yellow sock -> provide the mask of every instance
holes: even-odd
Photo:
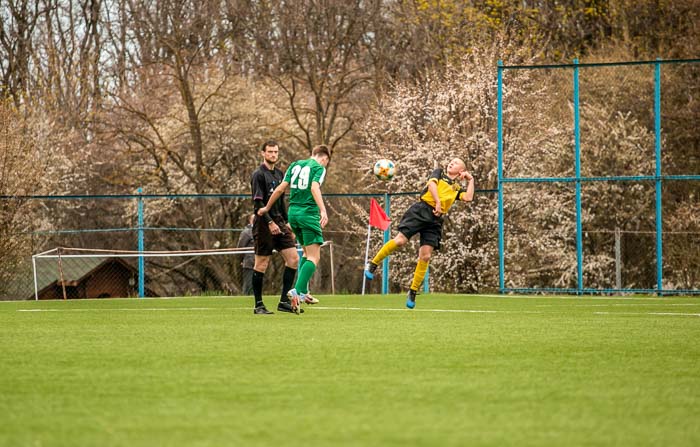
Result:
[[[414,274],[413,280],[411,286],[411,290],[418,291],[420,287],[424,280],[425,275],[428,268],[429,262],[419,260],[417,263]]]
[[[383,246],[372,260],[374,264],[378,265],[388,256],[395,251],[398,247],[395,241],[392,239],[385,244]]]

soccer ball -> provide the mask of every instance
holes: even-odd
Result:
[[[378,179],[386,181],[390,180],[394,177],[395,173],[395,166],[393,162],[386,159],[382,159],[377,161],[374,165],[373,172]]]

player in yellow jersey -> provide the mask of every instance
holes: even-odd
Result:
[[[391,240],[384,244],[368,265],[364,273],[367,279],[373,279],[378,266],[382,260],[399,248],[403,246],[416,234],[420,234],[420,244],[418,259],[413,278],[407,297],[406,306],[410,309],[414,309],[417,291],[424,279],[433,250],[439,249],[442,235],[443,216],[447,213],[455,201],[460,200],[466,202],[473,200],[474,190],[474,177],[466,170],[466,165],[460,158],[455,158],[450,161],[445,169],[439,168],[432,172],[418,202],[414,204],[405,212],[398,226],[399,233]],[[469,181],[466,190],[460,182],[463,178]]]

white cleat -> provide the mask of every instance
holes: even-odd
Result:
[[[319,300],[314,297],[309,293],[307,293],[304,297],[303,303],[311,305],[316,304],[320,303],[319,302]]]
[[[299,295],[296,290],[297,289],[291,289],[287,294],[287,295],[290,300],[290,304],[293,312],[297,314],[300,314],[301,302],[300,296]]]

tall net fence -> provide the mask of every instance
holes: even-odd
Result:
[[[95,298],[138,295],[138,258],[132,253],[138,251],[140,236],[144,253],[144,296],[248,295],[245,285],[244,256],[251,256],[250,249],[203,256],[179,252],[207,250],[236,250],[252,210],[249,194],[235,195],[187,196],[163,196],[133,195],[110,197],[91,196],[15,198],[0,198],[5,207],[18,206],[18,221],[7,235],[13,242],[13,248],[3,253],[1,299]],[[401,215],[417,198],[416,192],[391,196],[364,194],[324,194],[330,220],[323,233],[327,243],[321,250],[321,261],[310,285],[312,293],[361,293],[366,244],[368,235],[369,201],[373,196],[383,204],[390,200],[389,214],[394,221],[388,232],[393,237]],[[445,227],[446,239],[457,239],[475,244],[469,254],[460,246],[447,248],[434,259],[433,269],[469,270],[472,274],[442,275],[430,285],[431,290],[451,291],[485,289],[494,291],[498,278],[493,256],[497,241],[495,229],[495,203],[493,194],[484,193],[477,202],[480,209],[491,210],[490,215],[478,216],[484,227],[479,230],[463,223],[468,212],[462,209],[447,217]],[[392,256],[387,292],[403,291],[410,282],[416,258],[417,241],[411,241],[411,246]],[[284,264],[281,256],[273,255],[264,280],[264,295],[280,294]],[[371,253],[382,245],[385,234],[373,227],[369,232]],[[61,247],[65,250],[60,262],[56,253],[36,258],[36,282],[33,274],[32,255]],[[70,256],[67,249],[108,250],[111,254],[84,253],[80,256]],[[367,293],[382,293],[381,281],[367,286]],[[158,251],[172,255],[149,256],[148,252]],[[468,231],[477,231],[479,238],[468,236]],[[128,256],[119,256],[119,251],[131,252]],[[481,213],[471,211],[473,219]],[[139,206],[142,218],[139,222]]]
[[[700,196],[700,136],[694,128],[700,114],[700,60],[608,64],[578,64],[551,66],[500,66],[499,70],[501,187],[503,213],[501,262],[504,266],[499,286],[502,291],[631,292],[692,292],[700,290]]]
[[[498,191],[479,190],[470,206],[456,204],[445,218],[442,249],[430,260],[429,290],[455,293],[508,291],[621,292],[697,292],[700,287],[700,139],[697,128],[700,112],[700,60],[609,64],[576,64],[543,67],[499,66],[498,155],[486,164],[499,164]],[[0,299],[33,299],[35,291],[31,257],[35,254],[58,247],[159,252],[236,249],[252,209],[249,194],[209,195],[140,195],[116,196],[0,197]],[[322,249],[322,259],[310,286],[313,293],[361,293],[370,200],[373,196],[388,206],[393,223],[389,230],[392,237],[402,213],[416,200],[417,193],[373,194],[328,194],[323,193],[331,219],[323,234],[332,245]],[[161,296],[204,295],[245,295],[243,254],[145,259],[144,270],[147,293]],[[98,270],[112,271],[123,295],[133,296],[134,258],[122,259],[109,268],[105,259],[94,258],[89,264],[68,266],[71,277],[60,280],[56,265],[47,268],[42,284],[77,287]],[[400,292],[410,284],[418,246],[415,237],[406,248],[391,255],[387,292]],[[281,257],[275,255],[265,277],[264,294],[279,294],[283,265]],[[387,235],[374,228],[370,232],[370,255],[376,252]],[[384,291],[384,283],[375,280],[368,288],[369,294]],[[114,296],[118,292],[105,290],[97,295]]]
[[[0,250],[2,261],[0,268],[0,299],[24,299],[33,298],[32,255],[56,247],[85,247],[127,250],[136,248],[136,201],[119,198],[36,197],[26,198],[0,198],[2,226],[0,225],[2,250]]]

